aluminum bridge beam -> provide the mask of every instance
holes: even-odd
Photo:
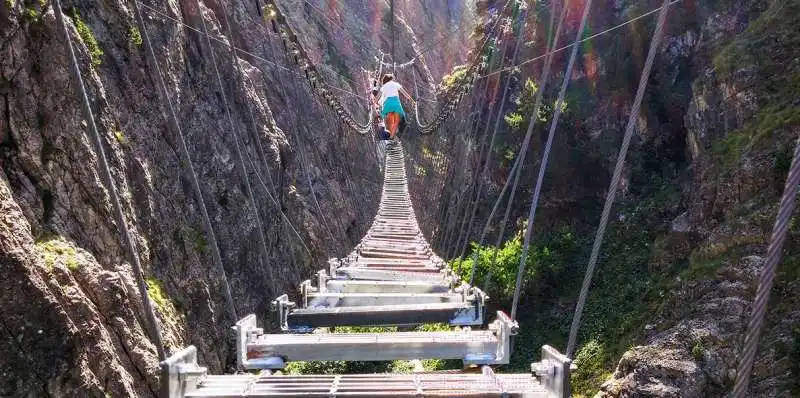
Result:
[[[481,367],[479,373],[421,373],[399,374],[325,375],[307,375],[299,376],[242,374],[236,375],[207,375],[207,369],[198,365],[196,347],[189,346],[161,363],[161,386],[160,397],[165,398],[203,397],[209,398],[246,397],[359,397],[363,398],[384,397],[480,397],[569,398],[570,392],[568,384],[571,362],[550,346],[542,347],[542,361],[531,365],[532,372],[521,374],[497,374],[488,366]]]
[[[476,364],[508,364],[510,357],[510,336],[517,333],[518,325],[502,312],[498,311],[496,320],[488,326],[488,330],[428,332],[341,333],[295,334],[265,334],[262,329],[257,327],[255,315],[249,315],[238,322],[235,327],[237,339],[237,360],[240,367],[246,369],[282,369],[288,361],[331,360],[363,361],[403,360],[437,358],[444,359],[461,359],[465,365]]]

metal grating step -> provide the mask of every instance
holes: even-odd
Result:
[[[398,332],[376,333],[327,333],[305,334],[267,334],[257,327],[255,316],[251,314],[238,322],[235,327],[237,334],[237,360],[240,367],[246,369],[279,369],[284,367],[287,361],[329,360],[366,361],[425,359],[431,358],[448,359],[460,359],[466,364],[507,364],[510,356],[510,336],[517,332],[517,324],[501,312],[497,312],[497,319],[485,330],[472,331],[468,330],[445,332]]]

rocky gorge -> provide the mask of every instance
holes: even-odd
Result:
[[[294,288],[330,257],[346,255],[369,226],[379,198],[381,179],[370,140],[343,130],[313,94],[263,17],[262,2],[175,0],[163,2],[139,1],[149,34],[138,29],[132,3],[124,0],[76,0],[61,2],[119,194],[168,352],[193,343],[213,373],[233,370],[222,275],[212,256],[217,246],[237,312],[268,318],[270,299]],[[606,397],[722,397],[730,392],[753,296],[800,124],[800,33],[800,1],[686,0],[674,3],[650,82],[580,335],[573,386],[576,395]],[[77,98],[63,39],[50,1],[6,0],[0,4],[0,352],[0,396],[157,396],[157,352],[148,334],[139,291]],[[646,18],[584,43],[567,93],[567,104],[547,174],[523,297],[520,341],[508,370],[526,369],[543,343],[563,347],[597,220],[655,21]],[[387,22],[389,2],[360,0],[317,1],[287,0],[278,3],[311,59],[353,113],[364,107],[355,95],[366,91],[365,69],[375,68],[378,50],[388,51],[392,44]],[[789,397],[800,395],[800,229],[792,223],[756,361],[750,396]],[[500,1],[396,1],[397,52],[406,60],[459,25],[469,25]],[[541,62],[519,66],[486,182],[487,194],[479,201],[476,225],[482,226],[500,190],[524,131],[526,102],[540,85]],[[472,32],[466,28],[412,65],[428,92],[471,55]],[[661,1],[594,1],[587,35],[618,25],[659,6]],[[428,169],[443,200],[417,209],[429,231],[442,235],[442,208],[453,207],[449,194],[465,189],[471,168],[464,166],[459,179]],[[539,123],[509,225],[523,226],[548,125]],[[563,2],[529,2],[528,37],[519,59],[531,59],[545,52],[550,7]],[[181,153],[181,136],[169,126],[167,111],[142,40],[150,37],[189,152],[189,163]],[[440,155],[468,164],[480,164],[473,142]],[[568,53],[556,55],[554,80],[545,89],[545,99],[554,101]],[[574,37],[583,1],[570,2],[565,37]],[[490,292],[497,307],[508,307],[509,295],[497,288],[498,275]],[[209,240],[201,209],[206,206],[216,238]],[[516,270],[519,248],[501,265]],[[200,183],[202,205],[192,185],[191,169]],[[224,86],[218,86],[211,51],[215,55]],[[441,131],[458,136],[458,123]],[[203,21],[213,41],[201,36]],[[226,117],[226,95],[233,122]],[[478,241],[479,226],[468,239]]]

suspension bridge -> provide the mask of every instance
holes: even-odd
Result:
[[[413,112],[415,134],[436,138],[432,151],[455,147],[456,138],[446,136],[446,123],[457,110],[467,110],[462,137],[481,144],[475,149],[462,144],[457,155],[477,154],[484,161],[472,172],[464,172],[465,164],[447,164],[439,157],[429,161],[443,176],[461,178],[466,188],[445,198],[442,191],[426,196],[419,158],[408,155],[408,151],[423,152],[419,142],[389,141],[384,158],[375,157],[384,166],[382,193],[377,213],[359,244],[345,258],[333,258],[299,286],[294,302],[287,293],[272,300],[273,316],[281,333],[267,333],[253,313],[239,319],[192,163],[142,14],[159,11],[139,0],[132,2],[147,54],[171,126],[181,140],[181,157],[187,164],[209,238],[213,261],[223,278],[228,316],[234,320],[237,375],[212,375],[199,363],[197,349],[191,346],[169,354],[164,349],[155,313],[148,297],[139,258],[125,220],[71,40],[61,12],[60,0],[53,0],[57,23],[64,32],[84,111],[111,197],[116,219],[128,248],[147,318],[149,332],[161,359],[161,394],[165,397],[297,396],[318,397],[356,397],[391,396],[570,397],[569,379],[578,329],[630,140],[670,6],[680,0],[664,0],[662,6],[600,33],[605,34],[650,14],[658,17],[590,257],[564,355],[552,346],[542,346],[540,359],[525,373],[498,373],[494,367],[509,363],[519,326],[516,321],[521,284],[542,182],[569,81],[593,1],[585,1],[575,40],[566,46],[560,42],[568,7],[562,6],[559,13],[551,2],[550,35],[544,60],[533,112],[536,116],[552,73],[553,54],[571,50],[551,122],[534,191],[531,198],[511,312],[485,313],[489,296],[475,285],[474,265],[468,280],[462,280],[436,252],[448,258],[464,257],[475,218],[476,205],[485,190],[483,185],[514,69],[530,61],[518,61],[527,13],[525,2],[509,0],[487,21],[484,35],[460,77],[435,99],[439,106],[426,122],[418,105]],[[294,79],[299,76],[342,127],[374,141],[375,119],[368,97],[326,83],[274,0],[268,0],[262,9],[266,28],[283,47],[285,59],[297,67],[295,71],[251,53],[246,54],[285,70]],[[331,360],[358,361],[415,360],[428,359],[461,359],[464,370],[405,374],[285,375],[278,373],[293,361]],[[508,197],[496,244],[501,243],[537,117],[531,117],[521,146],[499,198]],[[214,51],[209,52],[232,129],[249,197],[255,201],[246,170],[257,165],[238,148],[240,138],[233,122]],[[763,311],[751,323],[744,357],[737,381],[737,394],[745,393]],[[413,65],[420,52],[406,62],[395,62],[393,50],[391,63],[386,63],[382,52],[371,78],[379,76],[384,67],[398,71],[410,70],[416,97],[420,98]],[[365,102],[367,120],[362,124],[335,94],[344,94]],[[339,326],[383,326],[400,328],[405,331],[346,333],[334,332]],[[417,218],[419,203],[440,208],[438,219],[423,228]],[[224,41],[210,35],[203,17],[199,28],[185,25],[205,38],[208,46]],[[450,330],[438,331],[406,330],[429,322],[447,324]],[[484,245],[488,229],[501,204],[498,198],[478,242]],[[795,161],[787,185],[798,184],[800,163]],[[766,296],[772,282],[767,274],[758,293]],[[787,224],[776,223],[777,245]],[[424,229],[436,231],[433,245],[426,239]],[[795,204],[784,197],[780,214]],[[487,113],[480,110],[489,98],[494,98]],[[230,44],[232,57],[245,51]],[[779,258],[781,249],[770,246],[770,254]],[[512,45],[497,45],[510,36]],[[268,195],[267,183],[258,178]],[[493,76],[498,80],[493,86],[488,83]],[[291,221],[281,212],[284,221],[291,226]],[[239,79],[243,74],[234,61]],[[755,312],[764,310],[765,300]],[[231,25],[223,13],[230,34]]]

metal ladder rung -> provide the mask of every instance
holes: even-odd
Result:
[[[440,332],[341,333],[297,334],[263,334],[262,330],[256,327],[254,314],[239,321],[236,327],[239,365],[247,369],[272,369],[285,367],[284,361],[328,360],[367,361],[425,359],[429,358],[452,359],[461,359],[466,364],[507,364],[510,356],[510,336],[516,332],[517,324],[502,312],[498,312],[496,321],[489,325],[489,330]]]

